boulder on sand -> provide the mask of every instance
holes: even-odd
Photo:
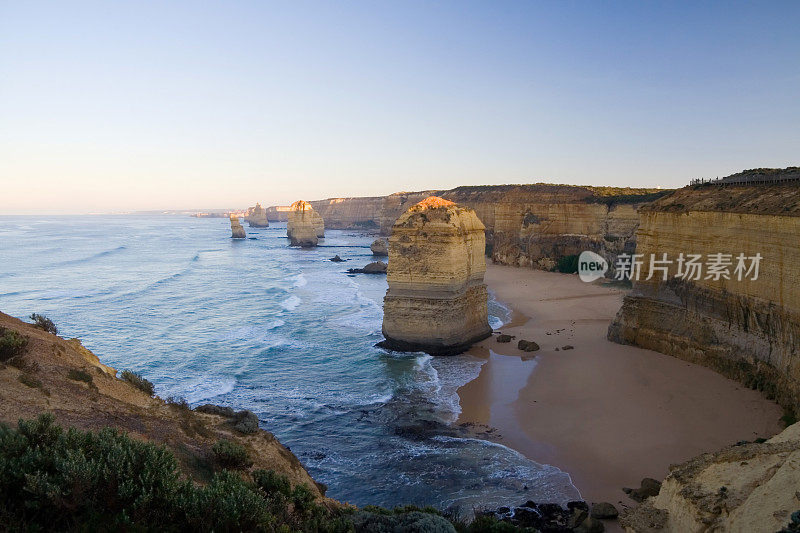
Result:
[[[527,352],[531,352],[536,351],[540,349],[539,345],[535,341],[521,340],[518,343],[518,349]]]

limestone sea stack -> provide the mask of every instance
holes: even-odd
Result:
[[[313,247],[318,244],[318,227],[321,217],[315,213],[313,208],[310,203],[300,200],[291,205],[288,216],[287,225],[287,235],[290,240],[290,246]]]
[[[235,239],[242,239],[246,238],[246,234],[244,229],[240,222],[238,217],[234,215],[230,215],[230,220],[232,235],[231,237]]]
[[[393,225],[389,243],[388,268],[387,274],[388,288],[384,301],[383,333],[386,340],[379,345],[397,351],[423,351],[433,355],[453,355],[464,351],[472,344],[491,335],[492,330],[488,323],[487,304],[487,288],[483,281],[486,268],[484,226],[472,209],[432,196],[409,208]]]
[[[378,256],[388,256],[388,244],[386,240],[382,239],[377,239],[371,244],[370,248],[373,255]]]
[[[255,206],[248,209],[247,220],[250,227],[262,228],[269,227],[269,223],[267,217],[266,210],[258,202]]]

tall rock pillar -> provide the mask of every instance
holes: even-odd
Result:
[[[383,333],[386,339],[381,346],[400,351],[423,351],[435,355],[448,355],[460,353],[474,343],[491,335],[492,330],[488,323],[487,302],[487,289],[484,283],[485,263],[485,243],[484,226],[473,210],[437,197],[429,197],[408,209],[393,225],[389,245],[387,280],[389,285],[384,301]]]
[[[287,224],[287,235],[290,240],[290,246],[312,247],[318,244],[319,225],[324,227],[321,216],[315,212],[310,203],[300,200],[291,205],[288,215]],[[322,232],[324,236],[324,228]]]
[[[234,215],[230,215],[230,221],[232,234],[232,238],[237,239],[242,239],[246,238],[246,234],[244,229],[240,222],[238,217]]]

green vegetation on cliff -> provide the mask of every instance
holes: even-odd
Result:
[[[0,423],[0,517],[0,531],[170,531],[377,532],[407,531],[434,533],[520,530],[492,519],[482,518],[470,525],[450,522],[434,509],[409,507],[392,510],[370,507],[360,510],[319,501],[308,487],[302,484],[292,487],[286,476],[261,468],[250,473],[219,470],[207,485],[195,484],[183,474],[175,457],[165,446],[133,439],[111,427],[94,432],[60,428],[51,414],[44,414],[33,420],[20,420],[17,430]],[[224,452],[237,454],[226,443]]]

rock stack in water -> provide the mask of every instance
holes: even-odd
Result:
[[[373,255],[378,256],[388,256],[388,244],[386,240],[382,239],[377,239],[371,244],[370,248]]]
[[[406,211],[394,224],[389,242],[388,288],[384,301],[383,333],[386,339],[380,346],[401,351],[423,351],[435,355],[448,355],[460,353],[474,343],[491,335],[492,330],[488,323],[487,304],[487,288],[483,281],[485,270],[485,243],[484,226],[473,210],[437,197],[429,197]]]
[[[318,245],[319,232],[319,227],[324,226],[321,218],[314,210],[310,203],[300,200],[291,205],[288,215],[287,226],[287,235],[290,240],[290,246],[311,247]],[[322,231],[324,237],[324,229]]]
[[[242,239],[246,238],[245,230],[241,224],[238,217],[234,215],[230,215],[230,221],[232,234],[232,238],[237,239]]]
[[[256,205],[248,210],[247,220],[250,227],[255,227],[259,228],[268,227],[269,223],[267,217],[266,210],[258,202]]]

